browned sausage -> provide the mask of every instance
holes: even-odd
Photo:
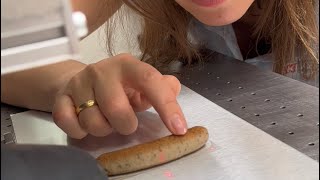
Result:
[[[195,151],[199,149],[207,142],[208,138],[208,133],[206,128],[198,126],[190,128],[185,135],[180,136],[174,135],[167,136],[154,141],[134,146],[124,149],[112,152],[107,153],[100,155],[97,159],[100,164],[107,172],[109,176],[122,174],[136,171],[148,168],[168,162],[179,158]]]

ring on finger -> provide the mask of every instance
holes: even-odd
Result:
[[[93,100],[89,100],[84,103],[76,107],[76,112],[78,116],[80,112],[87,108],[89,108],[96,105],[96,102]]]

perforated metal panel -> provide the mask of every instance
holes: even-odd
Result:
[[[12,122],[9,115],[25,111],[25,109],[15,107],[11,106],[1,103],[1,144],[7,144],[14,143],[15,141],[15,137],[14,130],[12,126]]]
[[[213,54],[209,56],[204,64],[185,68],[177,75],[181,83],[234,114],[294,148],[316,160],[319,161],[319,89],[317,88],[271,72],[262,71],[252,65],[217,54]]]

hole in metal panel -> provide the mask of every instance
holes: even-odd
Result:
[[[299,114],[301,113],[297,114],[297,117],[302,117],[303,115],[304,114]]]
[[[241,106],[241,109],[245,109],[245,106]]]
[[[11,127],[13,125],[7,125],[7,127]]]
[[[270,101],[270,99],[266,99],[263,101],[268,102]]]
[[[231,101],[233,100],[231,98],[226,101],[232,102]]]
[[[288,132],[289,135],[293,135],[295,133],[293,132]]]
[[[316,144],[312,142],[307,144],[310,146],[314,146]]]
[[[216,95],[222,95],[220,93],[216,93]]]
[[[256,116],[260,116],[260,114],[255,113],[254,115]]]
[[[252,92],[251,95],[256,95],[256,93]]]
[[[271,125],[276,125],[276,122],[272,122]]]
[[[285,109],[287,107],[285,106],[280,106],[280,109]]]

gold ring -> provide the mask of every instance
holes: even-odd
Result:
[[[93,100],[88,100],[88,101],[84,103],[77,107],[76,108],[76,112],[78,116],[80,112],[85,109],[93,106],[96,105],[95,101]]]

